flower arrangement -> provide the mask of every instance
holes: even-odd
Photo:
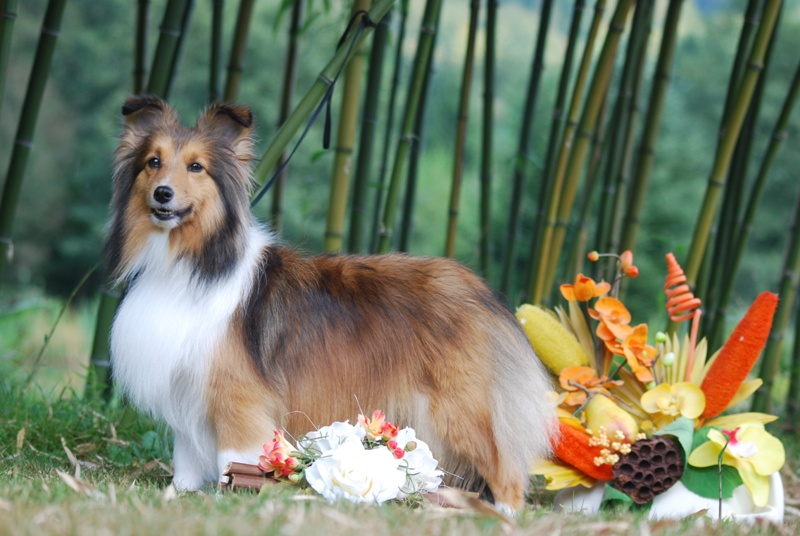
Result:
[[[552,394],[558,403],[560,436],[554,447],[555,459],[538,463],[531,472],[545,476],[547,489],[561,489],[605,483],[603,500],[644,505],[679,482],[694,494],[710,499],[727,499],[743,483],[756,508],[767,504],[771,476],[783,466],[786,457],[781,441],[765,430],[765,425],[778,417],[759,413],[721,414],[753,394],[763,381],[747,378],[767,339],[778,300],[775,294],[765,292],[758,296],[721,349],[710,354],[705,340],[696,341],[702,303],[689,290],[685,275],[672,254],[667,255],[668,272],[666,277],[667,311],[674,322],[692,321],[689,333],[681,339],[676,333],[658,333],[651,337],[647,323],[634,324],[630,313],[618,296],[620,280],[639,275],[630,250],[618,256],[589,253],[590,261],[606,256],[616,257],[616,273],[612,283],[598,282],[579,273],[574,282],[560,287],[568,306],[549,310],[526,304],[517,309],[517,317],[537,354],[558,380],[558,392]]]
[[[282,430],[275,430],[273,439],[263,445],[264,454],[260,456],[258,467],[278,480],[309,487],[331,502],[344,499],[356,503],[382,503],[389,500],[413,500],[423,493],[436,491],[442,480],[442,475],[428,445],[417,437],[413,428],[399,429],[397,425],[388,421],[383,411],[375,410],[370,418],[360,415],[355,426],[346,421],[325,426],[302,436],[295,446],[287,440]]]

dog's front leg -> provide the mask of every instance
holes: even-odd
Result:
[[[175,430],[174,437],[173,462],[174,470],[173,484],[180,491],[197,491],[206,483],[215,481],[215,469],[213,461],[216,451],[215,447],[208,445],[198,445],[188,436]]]

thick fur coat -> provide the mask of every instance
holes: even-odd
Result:
[[[453,260],[396,255],[372,256],[329,255],[306,258],[279,244],[252,216],[247,202],[251,188],[252,116],[245,106],[220,104],[206,108],[192,128],[183,127],[168,104],[152,96],[130,97],[123,106],[125,122],[116,156],[107,255],[112,277],[128,287],[114,323],[111,339],[113,373],[117,384],[138,408],[166,421],[174,432],[174,482],[180,489],[195,489],[217,480],[228,461],[255,462],[274,429],[284,428],[295,436],[337,420],[354,419],[360,410],[381,409],[400,426],[411,426],[428,442],[452,485],[475,489],[486,485],[497,502],[513,509],[522,506],[532,462],[549,455],[556,411],[546,397],[550,381],[516,321],[481,278]]]

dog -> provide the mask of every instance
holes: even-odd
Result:
[[[137,408],[166,422],[174,430],[174,483],[179,490],[195,490],[219,479],[228,461],[256,463],[264,445],[279,427],[296,436],[318,426],[355,417],[359,409],[382,409],[396,424],[411,426],[429,444],[452,485],[485,491],[502,507],[513,510],[523,506],[532,462],[548,456],[556,422],[554,405],[546,397],[551,382],[514,317],[482,279],[456,261],[394,254],[377,256],[331,255],[304,257],[282,245],[252,216],[248,202],[252,187],[253,117],[248,106],[216,103],[203,110],[192,129],[181,125],[174,109],[155,96],[129,96],[122,108],[124,124],[115,156],[110,221],[105,252],[112,281],[128,285],[111,332],[112,371],[116,385]]]

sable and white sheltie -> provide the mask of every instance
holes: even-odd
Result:
[[[514,318],[481,278],[453,260],[398,255],[370,256],[330,255],[306,258],[281,245],[251,215],[248,201],[252,179],[252,114],[246,106],[219,103],[206,108],[192,129],[181,126],[175,111],[153,96],[134,96],[123,103],[124,126],[115,160],[111,219],[106,248],[112,279],[128,286],[113,326],[111,345],[114,380],[136,407],[166,421],[174,432],[174,484],[190,491],[219,478],[228,461],[255,463],[274,429],[285,428],[295,437],[318,426],[353,418],[363,410],[381,409],[400,426],[411,426],[428,442],[453,485],[473,489],[487,488],[498,504],[514,510],[523,504],[531,463],[548,455],[556,414],[546,396],[550,380]]]

